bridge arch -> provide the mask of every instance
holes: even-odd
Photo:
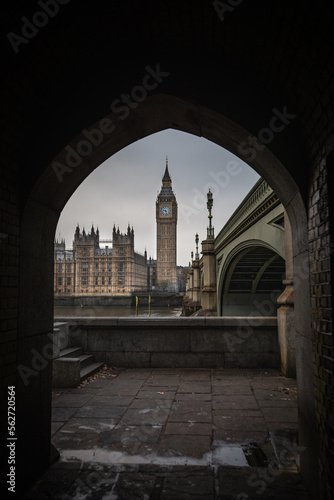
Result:
[[[218,286],[218,314],[224,316],[269,316],[276,315],[277,306],[276,299],[282,292],[284,288],[282,282],[285,275],[285,262],[283,256],[269,244],[263,241],[251,240],[240,244],[227,255],[219,271]],[[273,307],[268,308],[268,300]]]

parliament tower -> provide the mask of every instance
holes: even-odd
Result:
[[[168,160],[166,157],[166,167],[162,182],[162,187],[156,201],[157,240],[157,261],[156,282],[158,289],[174,292],[178,292],[177,265],[176,253],[177,251],[177,204],[175,196],[172,190],[172,184],[168,169]]]

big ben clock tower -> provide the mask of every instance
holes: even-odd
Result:
[[[161,289],[174,292],[178,291],[178,286],[176,262],[177,214],[177,204],[175,196],[172,190],[172,184],[168,169],[168,158],[166,158],[166,167],[162,182],[162,187],[156,201],[157,240],[157,274],[156,278],[157,286]]]

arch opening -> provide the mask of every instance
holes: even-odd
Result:
[[[22,218],[20,300],[20,328],[22,339],[29,338],[30,345],[45,345],[48,341],[48,335],[52,328],[53,314],[53,253],[54,237],[60,212],[71,195],[84,179],[103,161],[124,147],[141,138],[160,130],[172,128],[202,136],[239,156],[238,146],[248,134],[246,130],[210,109],[168,95],[156,95],[146,99],[134,112],[131,122],[120,124],[114,137],[105,136],[102,142],[92,155],[84,157],[79,167],[73,168],[63,176],[62,182],[57,181],[51,165],[47,166],[31,193],[24,209]],[[296,349],[297,354],[297,380],[301,388],[299,403],[302,426],[299,443],[307,448],[301,460],[302,468],[304,462],[314,463],[315,451],[313,420],[310,409],[313,403],[311,391],[306,388],[312,388],[312,355],[310,335],[309,295],[308,282],[307,217],[301,193],[291,174],[271,151],[269,146],[258,152],[249,164],[269,183],[280,199],[286,210],[291,224],[294,271],[299,280],[295,290]],[[44,393],[51,394],[51,371],[46,369],[41,375]],[[62,150],[54,160],[65,165],[68,150]],[[43,413],[45,428],[50,427],[50,410]],[[84,138],[82,134],[68,142],[74,148]],[[257,272],[259,285],[266,275],[262,265]],[[25,392],[27,400],[33,388],[29,387]],[[44,449],[40,456],[42,461],[48,454]],[[39,303],[39,312],[36,316],[34,304]],[[29,284],[34,281],[33,293]],[[41,254],[46,257],[41,263]],[[22,359],[26,358],[21,349]],[[35,443],[32,435],[31,446]],[[92,130],[97,124],[92,124]]]

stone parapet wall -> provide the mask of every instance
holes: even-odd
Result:
[[[96,361],[106,362],[114,366],[125,367],[165,367],[226,368],[238,367],[243,368],[279,368],[279,352],[277,332],[277,319],[273,317],[235,318],[221,318],[212,317],[148,319],[144,318],[87,318],[57,318],[57,321],[66,320],[69,324],[69,336],[71,346],[83,347],[84,351],[94,355]]]

